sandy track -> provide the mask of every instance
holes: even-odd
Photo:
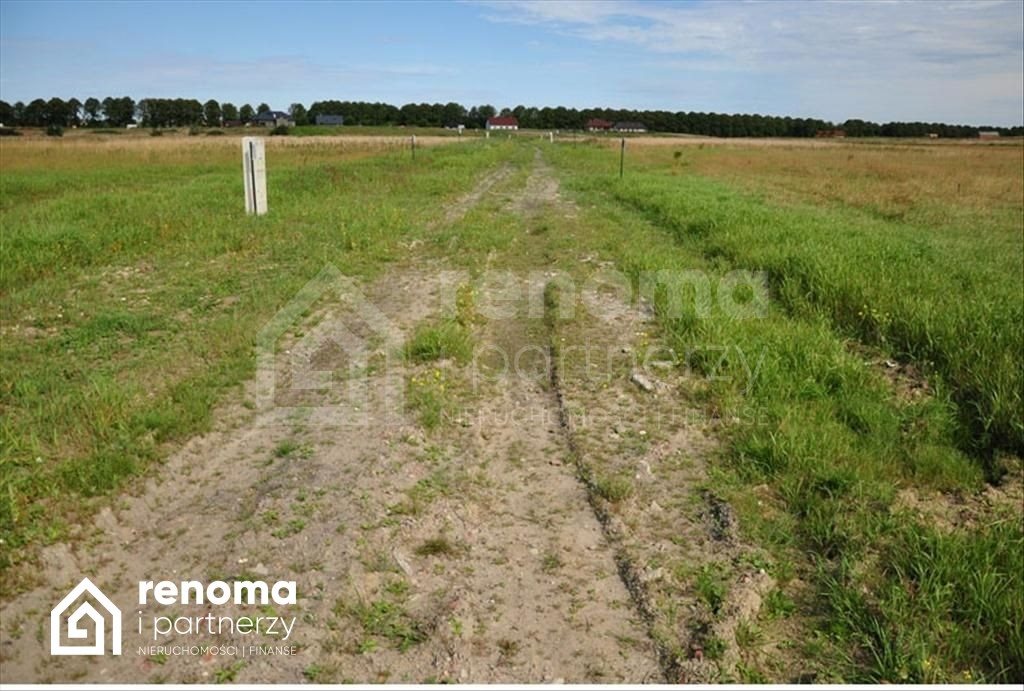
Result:
[[[513,166],[506,164],[482,177],[473,189],[449,205],[441,222],[432,227],[442,224],[450,225],[459,221],[489,193],[494,187],[508,178],[513,171]]]

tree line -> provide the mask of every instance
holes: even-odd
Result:
[[[651,132],[681,133],[725,137],[814,137],[819,131],[842,130],[850,137],[916,137],[934,134],[944,138],[976,137],[980,130],[999,132],[1002,136],[1024,136],[1024,127],[973,126],[918,122],[898,122],[878,123],[857,119],[836,123],[820,119],[784,117],[755,114],[734,114],[653,110],[516,106],[499,110],[491,105],[466,107],[458,103],[410,103],[400,107],[384,103],[328,100],[314,102],[307,108],[300,103],[293,103],[288,110],[298,125],[313,124],[318,115],[342,115],[346,125],[386,126],[451,127],[459,125],[472,129],[483,128],[488,118],[496,115],[515,116],[523,129],[581,130],[589,119],[641,122]],[[100,99],[36,99],[27,104],[0,102],[0,122],[7,126],[46,127],[53,125],[64,127],[122,127],[133,123],[152,128],[191,126],[219,127],[227,123],[248,123],[258,114],[272,109],[266,103],[237,105],[212,99],[203,103],[194,99],[147,98],[137,101],[125,96]]]

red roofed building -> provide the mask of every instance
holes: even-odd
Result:
[[[486,122],[486,129],[491,130],[518,130],[518,121],[516,117],[512,116],[497,116],[489,118]]]
[[[586,122],[585,127],[587,130],[592,132],[599,131],[606,131],[612,129],[613,123],[609,121],[597,118],[593,118]]]

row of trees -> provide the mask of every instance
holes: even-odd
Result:
[[[95,98],[88,98],[83,102],[73,98],[66,101],[56,97],[49,100],[36,99],[27,104],[19,102],[12,105],[0,100],[0,122],[7,126],[43,127],[53,125],[64,127],[80,126],[119,127],[134,123],[149,127],[169,127],[202,125],[219,126],[229,120],[250,121],[259,113],[271,110],[268,104],[261,103],[256,109],[247,103],[239,108],[228,102],[221,104],[212,99],[204,103],[191,99],[166,99],[148,98],[136,102],[129,97],[107,97],[101,101]]]
[[[250,122],[257,114],[270,111],[270,106],[265,103],[260,104],[254,109],[250,104],[244,104],[240,108],[228,102],[222,104],[212,99],[204,103],[191,99],[150,99],[140,100],[136,107],[138,122],[147,127],[171,127],[204,125],[212,127],[219,126],[228,121]]]
[[[882,124],[856,119],[835,123],[819,119],[770,116],[755,114],[729,114],[655,110],[544,108],[520,106],[498,110],[492,105],[465,107],[458,103],[408,104],[398,107],[391,104],[333,100],[314,102],[308,109],[299,103],[292,104],[288,110],[298,125],[313,123],[320,114],[343,115],[346,125],[436,127],[462,125],[472,129],[484,127],[487,119],[497,114],[516,116],[521,128],[570,130],[582,128],[588,119],[597,118],[612,121],[639,121],[651,131],[696,134],[726,137],[811,137],[821,130],[843,129],[847,136],[917,137],[935,133],[942,137],[975,137],[980,129],[997,131],[1006,136],[1024,136],[1024,127],[983,127],[917,122],[893,122]],[[101,126],[120,127],[133,122],[148,127],[219,126],[228,121],[250,122],[257,114],[271,110],[267,104],[236,106],[228,102],[148,98],[136,102],[128,97],[102,99],[36,99],[27,104],[0,102],[0,123],[9,126]]]

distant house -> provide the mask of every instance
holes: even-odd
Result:
[[[979,139],[996,139],[1000,137],[1000,133],[997,131],[979,131],[978,134]]]
[[[612,125],[611,129],[616,132],[623,133],[642,133],[648,131],[644,124],[637,122],[625,121],[623,122],[617,122]]]
[[[513,116],[496,116],[489,118],[486,122],[486,130],[518,130],[519,127],[517,118]]]
[[[324,114],[318,114],[315,119],[315,125],[336,126],[344,125],[344,115]]]
[[[609,121],[597,118],[592,118],[586,122],[585,129],[591,132],[604,131],[610,130],[613,126],[613,123]]]
[[[939,134],[934,132],[930,132],[927,136],[931,139],[935,139],[939,138]]]
[[[295,125],[294,119],[287,113],[280,111],[273,111],[273,110],[257,114],[252,121],[254,125],[268,127],[276,127],[280,126],[291,127]]]
[[[819,138],[845,138],[846,134],[844,130],[840,129],[835,129],[831,130],[816,130],[815,136]]]
[[[222,126],[225,128],[239,127],[243,127],[244,125],[243,121],[239,119],[233,119],[231,120],[224,120]]]

